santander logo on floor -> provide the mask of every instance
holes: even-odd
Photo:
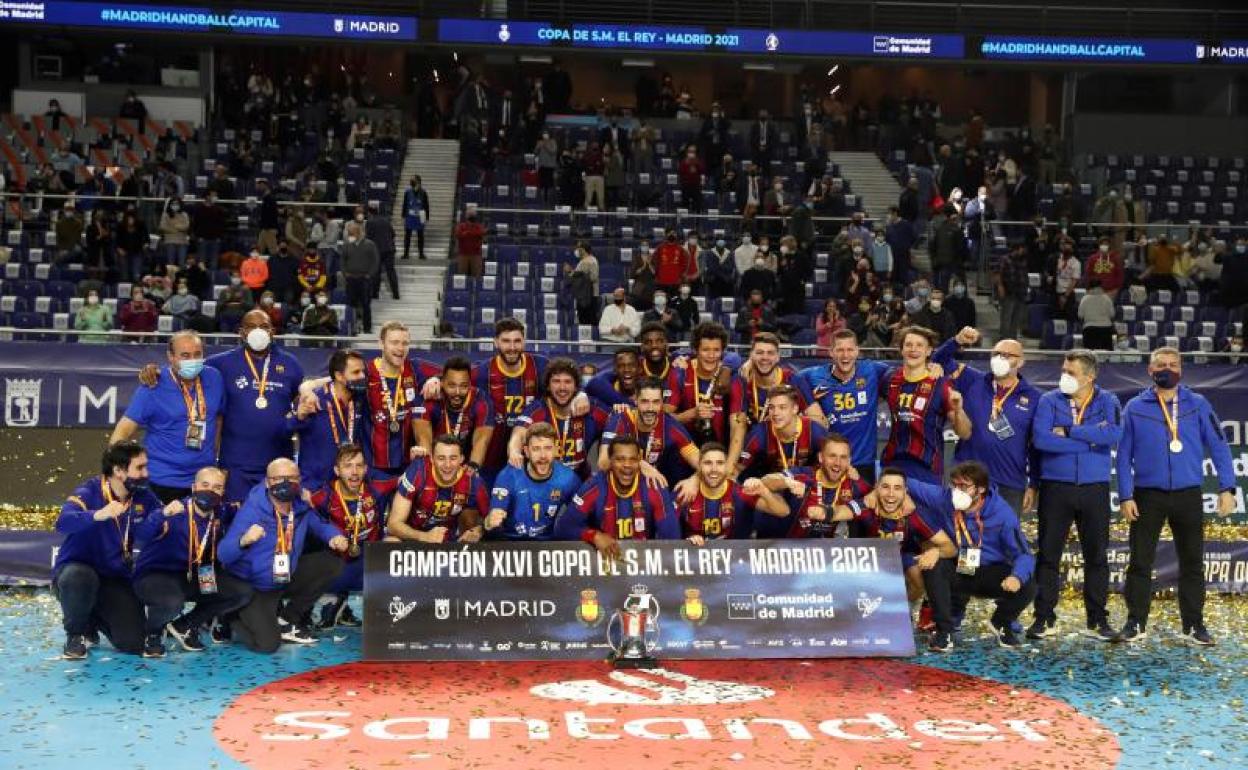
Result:
[[[1038,760],[1071,768],[1114,766],[1120,753],[1116,737],[1098,722],[1059,700],[997,682],[888,659],[838,659],[834,660],[679,661],[652,670],[616,671],[595,662],[527,663],[348,664],[312,671],[265,685],[241,696],[219,717],[214,730],[222,750],[249,767],[281,769],[321,766],[337,755],[340,767],[387,766],[562,769],[614,765],[696,768],[763,767],[1034,768]]]

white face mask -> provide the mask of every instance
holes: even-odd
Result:
[[[89,295],[87,298],[87,304],[94,305],[99,303],[99,297],[96,295]]]
[[[1011,370],[1009,359],[1004,356],[994,355],[990,361],[990,367],[993,375],[999,378],[1007,376]]]
[[[973,502],[971,495],[961,489],[954,489],[951,493],[951,498],[953,506],[955,510],[962,511],[969,509]]]
[[[1103,244],[1099,246],[1099,250],[1102,254],[1107,253],[1108,253],[1109,249],[1109,245]]]
[[[267,349],[271,343],[271,336],[266,330],[259,328],[254,328],[246,335],[246,343],[254,352],[261,352]]]
[[[933,300],[928,304],[933,312],[940,312],[942,305],[942,300]]]
[[[665,308],[668,299],[664,296],[660,296],[656,295],[654,298],[654,304],[657,309],[661,309]]]
[[[1242,351],[1243,347],[1242,343],[1230,343],[1230,350],[1233,352],[1238,352]]]
[[[1058,387],[1061,393],[1068,396],[1072,395],[1079,389],[1079,384],[1076,378],[1072,375],[1068,373],[1062,373],[1059,379]]]

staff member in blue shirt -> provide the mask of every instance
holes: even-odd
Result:
[[[1105,641],[1116,641],[1117,633],[1110,627],[1107,607],[1109,576],[1108,554],[1110,454],[1122,435],[1121,406],[1117,396],[1096,386],[1098,366],[1094,352],[1073,350],[1065,355],[1058,389],[1042,395],[1034,421],[1033,440],[1040,455],[1039,544],[1037,573],[1038,585],[1033,621],[1026,634],[1029,639],[1042,639],[1056,632],[1056,607],[1060,585],[1059,566],[1072,522],[1076,526],[1084,563],[1083,593],[1087,635]]]
[[[70,661],[86,658],[89,644],[98,643],[98,632],[103,632],[118,651],[136,655],[142,650],[144,610],[131,585],[135,531],[149,515],[156,515],[162,503],[148,490],[148,456],[141,445],[131,440],[112,444],[103,454],[100,475],[86,480],[71,493],[63,505],[54,528],[65,537],[53,566],[52,588],[61,606],[66,637],[62,656]]]
[[[1236,483],[1231,454],[1217,416],[1206,398],[1179,383],[1182,372],[1179,350],[1165,346],[1152,352],[1148,371],[1155,385],[1144,390],[1128,402],[1123,415],[1124,428],[1117,455],[1118,486],[1123,515],[1130,524],[1129,536],[1130,554],[1124,592],[1129,615],[1119,638],[1129,642],[1144,639],[1152,596],[1152,571],[1160,531],[1166,523],[1170,524],[1179,565],[1178,598],[1184,637],[1191,643],[1208,646],[1215,643],[1202,621],[1206,588],[1203,565],[1204,523],[1201,490],[1203,460],[1207,452],[1216,468],[1219,489],[1218,516],[1228,517],[1235,509],[1234,488]]]
[[[933,355],[933,361],[944,367],[963,396],[964,408],[972,424],[972,433],[969,439],[959,441],[954,456],[955,462],[977,460],[987,467],[999,493],[1020,516],[1034,508],[1038,489],[1039,461],[1032,444],[1032,426],[1041,393],[1019,373],[1025,362],[1023,346],[1015,339],[1002,339],[994,345],[990,361],[990,374],[966,365],[959,368],[954,358],[962,347],[978,344],[981,333],[973,327],[965,327],[956,336],[939,347]]]
[[[807,368],[797,376],[811,392],[820,412],[817,416],[812,409],[806,413],[816,419],[823,418],[828,426],[848,439],[851,447],[851,461],[861,477],[869,483],[874,483],[878,447],[877,414],[881,380],[891,368],[886,362],[859,359],[860,351],[856,334],[846,328],[833,334],[830,364]]]
[[[1000,646],[1010,648],[1021,647],[1022,640],[1015,629],[1015,621],[1035,596],[1034,559],[1017,517],[1007,502],[993,488],[988,471],[982,463],[970,461],[957,464],[950,472],[949,489],[908,478],[907,489],[917,507],[941,527],[957,547],[957,557],[939,559],[933,568],[923,571],[924,584],[936,627],[929,640],[929,650],[944,653],[953,649],[952,635],[956,619],[963,616],[969,599],[973,596],[993,599],[996,605],[990,621]],[[874,507],[875,501],[873,492],[863,503]]]
[[[349,549],[349,542],[334,525],[316,513],[301,495],[298,465],[286,458],[279,458],[269,463],[264,483],[253,488],[220,543],[220,560],[229,573],[249,583],[255,589],[251,600],[231,622],[231,631],[253,652],[273,653],[283,641],[298,644],[314,644],[316,639],[312,630],[298,624],[343,569],[343,561],[330,551],[303,553],[308,531],[332,550],[341,553]]]
[[[221,418],[224,411],[225,399],[222,377],[218,371],[204,366],[202,340],[196,332],[187,330],[174,333],[168,344],[168,366],[159,372],[155,387],[139,388],[111,436],[110,445],[130,439],[141,428],[145,430],[145,445],[149,452],[151,489],[163,503],[188,496],[196,473],[203,467],[214,465]]]
[[[319,490],[335,478],[334,467],[338,451],[343,445],[361,445],[368,413],[364,400],[368,388],[364,358],[357,352],[349,350],[336,350],[330,357],[328,368],[330,379],[303,396],[295,413],[288,418],[288,427],[299,435],[299,463],[304,488]]]
[[[304,374],[300,363],[293,355],[273,345],[275,333],[269,315],[261,309],[253,309],[244,315],[239,326],[240,346],[211,356],[204,363],[206,367],[219,371],[225,386],[225,398],[219,454],[221,467],[227,474],[225,500],[240,504],[248,493],[263,478],[265,466],[274,458],[293,456],[292,433],[286,418],[297,401]],[[157,372],[154,367],[146,367],[140,374],[140,380],[147,385],[155,384]]]
[[[167,632],[185,651],[198,652],[205,648],[199,636],[200,626],[215,617],[235,612],[249,602],[253,590],[245,582],[224,572],[216,562],[219,541],[229,522],[235,506],[224,504],[225,474],[217,468],[205,467],[196,475],[190,497],[166,504],[161,515],[150,515],[135,529],[142,548],[135,567],[134,589],[146,608],[143,657],[164,657],[164,638]],[[184,614],[182,609],[189,600],[196,604],[191,611]]]

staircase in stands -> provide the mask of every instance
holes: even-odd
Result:
[[[383,278],[380,300],[374,301],[372,308],[374,332],[386,321],[395,320],[404,322],[409,328],[414,339],[433,337],[438,322],[441,296],[448,267],[459,159],[459,144],[456,140],[410,139],[407,145],[402,171],[393,204],[392,220],[396,236],[396,268],[399,280],[400,300],[392,300],[387,284]],[[426,261],[419,261],[415,234],[413,234],[409,259],[403,259],[404,220],[402,207],[403,197],[411,179],[415,175],[422,176],[422,185],[428,195],[431,209],[426,229]]]

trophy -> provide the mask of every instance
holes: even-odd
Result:
[[[613,614],[607,626],[607,641],[613,652],[609,659],[618,668],[653,668],[659,663],[652,653],[657,649],[659,631],[658,620],[660,609],[658,601],[645,585],[633,585],[621,608]],[[618,641],[613,637],[612,630],[617,625],[619,629]]]

